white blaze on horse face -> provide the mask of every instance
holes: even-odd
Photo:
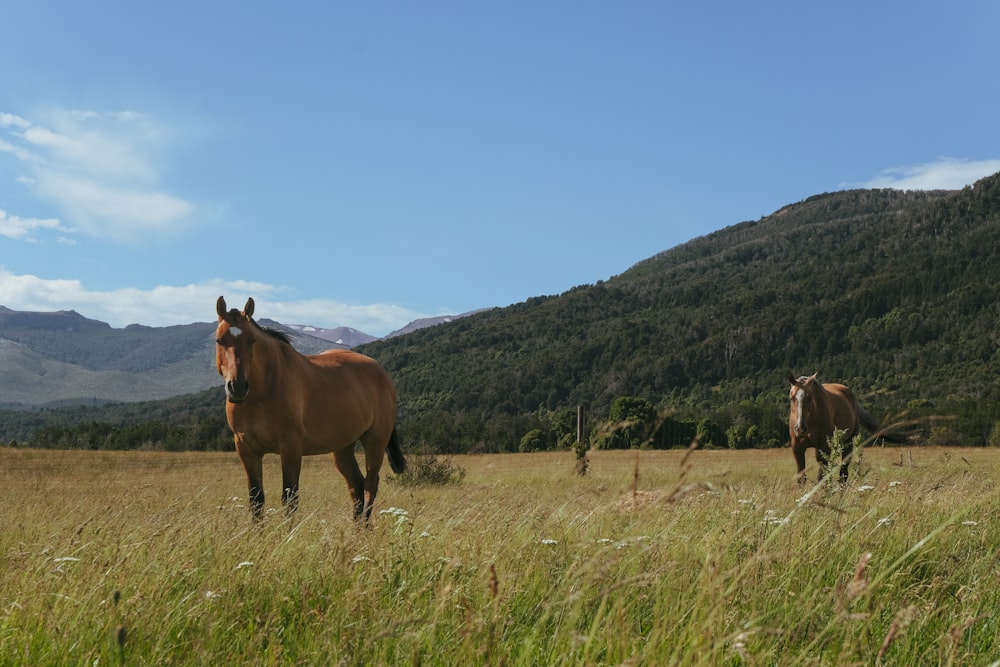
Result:
[[[804,414],[803,405],[805,397],[805,393],[802,388],[798,388],[793,394],[794,398],[795,411],[796,415],[795,420],[794,430],[796,434],[802,434],[804,431]]]
[[[236,337],[240,336],[243,332],[238,326],[230,326],[229,331],[234,337]]]

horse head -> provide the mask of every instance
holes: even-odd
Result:
[[[789,398],[790,404],[789,423],[790,431],[795,438],[807,438],[810,432],[808,427],[810,415],[813,411],[816,398],[815,393],[818,372],[808,376],[794,377],[790,371],[786,377],[790,384]]]
[[[254,302],[252,298],[248,299],[242,313],[235,309],[227,310],[224,296],[219,296],[217,303],[217,310],[219,321],[216,333],[216,362],[217,370],[224,379],[227,400],[232,403],[239,403],[245,400],[250,390],[249,373],[252,363],[253,345],[256,340],[256,326],[253,321]]]

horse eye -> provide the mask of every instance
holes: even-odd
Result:
[[[222,340],[221,338],[217,338],[216,341],[217,345],[222,345]]]

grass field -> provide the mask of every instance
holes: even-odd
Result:
[[[1000,454],[990,449],[868,449],[845,489],[797,487],[789,451],[590,452],[590,473],[577,477],[572,452],[451,458],[467,473],[461,484],[403,487],[386,471],[370,529],[353,526],[345,486],[328,457],[309,458],[304,464],[299,515],[289,522],[275,505],[280,497],[277,457],[266,458],[267,519],[257,528],[250,522],[243,471],[235,454],[124,452],[61,452],[0,449],[0,664],[55,665],[175,664],[446,665],[988,665],[1000,659]]]

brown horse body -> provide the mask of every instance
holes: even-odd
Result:
[[[378,489],[380,468],[386,453],[393,471],[400,473],[406,468],[395,427],[396,391],[386,371],[371,358],[348,350],[330,350],[318,355],[301,355],[282,333],[260,328],[252,318],[255,303],[249,298],[243,311],[227,310],[224,298],[219,296],[216,362],[220,374],[224,378],[227,398],[226,411],[238,453],[246,470],[252,515],[259,520],[263,507],[262,461],[264,454],[273,453],[280,455],[282,471],[282,503],[290,514],[297,506],[302,456],[330,453],[348,485],[355,519],[369,519]],[[365,453],[365,474],[361,472],[353,447],[360,441]]]
[[[791,387],[789,394],[790,403],[789,428],[791,447],[797,465],[797,480],[805,482],[805,450],[811,447],[815,448],[820,480],[824,477],[830,464],[830,441],[836,429],[846,431],[844,440],[839,474],[841,482],[847,482],[849,464],[853,451],[853,439],[861,426],[873,433],[877,433],[881,427],[877,421],[861,407],[852,391],[843,384],[821,384],[817,379],[817,374],[795,378],[790,372],[787,377]],[[885,439],[896,442],[896,437],[885,435]]]

